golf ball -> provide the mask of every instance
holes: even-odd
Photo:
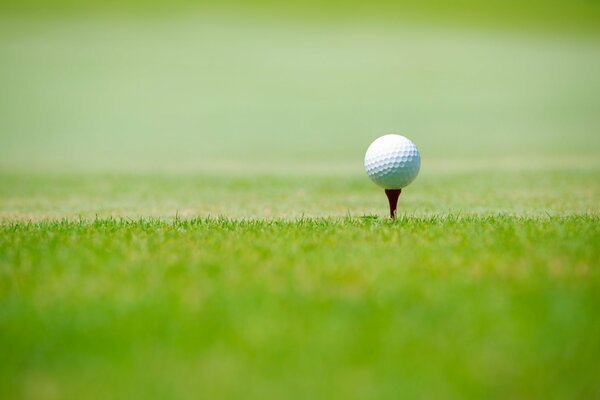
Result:
[[[395,134],[388,134],[378,138],[368,147],[364,161],[365,170],[372,181],[385,189],[399,189],[403,188],[412,182],[418,174],[420,167],[420,154],[415,144],[410,140],[403,136]]]

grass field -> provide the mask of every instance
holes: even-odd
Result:
[[[406,396],[413,398],[594,398],[600,396],[596,367],[600,349],[600,280],[598,261],[600,257],[599,170],[591,167],[572,170],[564,167],[553,170],[427,172],[401,196],[401,217],[393,223],[385,218],[386,197],[362,177],[320,175],[281,177],[155,175],[4,175],[0,180],[0,204],[4,221],[0,226],[0,345],[3,356],[0,372],[2,398],[255,398],[276,397],[361,398]]]
[[[136,0],[106,6],[32,0],[24,4],[6,2],[0,26],[0,399],[199,398],[490,398],[545,399],[600,398],[600,261],[600,36],[597,5],[590,2],[464,2],[450,9],[438,0],[403,7],[381,0],[389,13],[350,4],[338,13],[335,5],[300,12],[293,6],[269,6],[267,1],[170,13],[154,1],[138,16]],[[402,192],[397,221],[387,220],[387,201],[361,169],[365,149],[376,136],[391,132],[404,133],[416,142],[423,157],[419,178]]]
[[[2,397],[81,398],[291,397],[347,398],[394,397],[399,393],[412,398],[450,397],[535,398],[589,398],[598,397],[597,360],[600,353],[599,286],[599,217],[590,215],[548,218],[502,216],[450,217],[404,217],[395,222],[371,218],[264,220],[195,219],[164,222],[155,220],[17,223],[3,225],[0,242],[2,269]]]

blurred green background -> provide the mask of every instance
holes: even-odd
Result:
[[[478,166],[527,168],[550,165],[597,166],[600,153],[600,73],[600,6],[595,1],[504,1],[348,2],[281,3],[269,1],[179,2],[78,2],[66,1],[7,1],[0,6],[0,168],[5,171],[172,171],[285,174],[292,172],[362,174],[363,152],[374,137],[391,132],[404,133],[416,142],[424,156],[423,172]]]

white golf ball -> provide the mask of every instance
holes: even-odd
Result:
[[[364,161],[365,170],[372,181],[385,189],[399,189],[403,188],[412,182],[418,174],[420,167],[420,154],[415,144],[407,138],[403,136],[394,134],[388,134],[378,138],[371,144],[367,150]]]

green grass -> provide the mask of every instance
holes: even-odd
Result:
[[[231,172],[235,175],[249,169],[269,174],[293,171],[360,173],[365,147],[378,136],[390,132],[403,132],[417,143],[429,168],[434,161],[445,168],[447,161],[471,165],[471,161],[494,166],[508,159],[525,168],[532,159],[553,165],[572,160],[599,163],[600,145],[598,106],[600,89],[600,48],[597,35],[525,34],[464,27],[451,28],[413,23],[381,24],[359,21],[354,24],[336,22],[307,23],[211,15],[147,19],[108,18],[56,19],[4,19],[0,21],[0,133],[0,166],[3,170],[72,172]]]
[[[507,216],[465,217],[404,217],[393,223],[379,218],[236,220],[217,218],[166,221],[100,219],[92,221],[15,222],[0,226],[1,351],[3,355],[0,379],[3,397],[74,398],[154,398],[225,397],[361,398],[368,397],[455,398],[592,398],[600,395],[596,368],[600,350],[599,289],[600,219],[592,215],[532,218]]]
[[[161,218],[190,217],[267,218],[336,217],[372,215],[385,216],[387,202],[383,191],[371,183],[363,171],[351,171],[334,174],[298,172],[278,175],[261,173],[181,174],[166,173],[158,174],[5,173],[0,175],[0,218],[6,220],[33,220],[120,217],[134,218],[153,217]],[[475,163],[455,166],[448,165],[446,170],[429,164],[426,158],[421,173],[417,180],[404,190],[399,202],[399,213],[411,216],[464,215],[495,215],[499,213],[521,216],[557,216],[587,213],[596,215],[600,212],[598,200],[600,196],[600,167],[595,165],[579,165],[548,167],[525,165],[501,166],[490,169]]]
[[[69,0],[4,0],[0,7],[0,11],[8,15],[45,17],[84,16],[92,15],[137,17],[144,16],[176,16],[184,14],[229,13],[298,21],[322,21],[328,23],[339,21],[351,22],[367,19],[378,23],[416,21],[435,22],[439,24],[461,24],[548,31],[580,31],[597,32],[600,19],[600,8],[597,2],[586,0],[489,0],[484,2],[475,0],[457,0],[450,2],[442,0],[374,0],[367,2],[332,0],[327,1],[309,0],[298,2],[275,2],[271,0],[205,0],[201,2],[186,0],[173,0],[168,2],[157,0],[115,0],[76,2]]]
[[[599,171],[595,166],[578,167],[483,170],[423,170],[423,176],[402,193],[400,218],[393,223],[385,218],[385,196],[362,176],[301,175],[280,176],[152,175],[5,174],[0,177],[0,335],[0,398],[168,398],[213,397],[254,398],[276,397],[363,398],[367,397],[456,398],[592,398],[600,395],[595,366],[600,353],[600,317],[600,269]]]
[[[588,1],[459,1],[344,3],[309,2],[306,7],[260,0],[197,8],[183,1],[174,6],[133,0],[75,5],[69,1],[31,0],[0,5],[0,398],[46,399],[153,398],[505,398],[544,399],[600,398],[597,369],[600,356],[600,112],[598,5]],[[420,148],[423,163],[419,178],[402,192],[398,221],[388,221],[385,195],[366,178],[361,164],[365,149],[376,136],[391,132],[407,134]]]

